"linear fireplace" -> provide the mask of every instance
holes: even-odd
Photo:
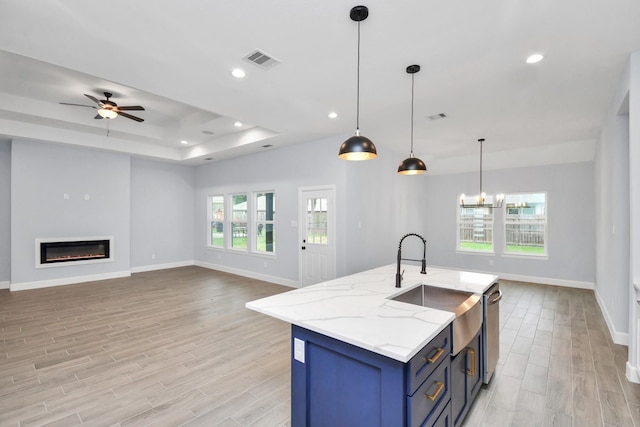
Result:
[[[36,268],[66,265],[73,265],[111,261],[113,256],[113,237],[91,237],[89,238],[68,238],[46,239],[36,239]]]

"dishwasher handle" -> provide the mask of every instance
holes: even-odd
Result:
[[[487,296],[487,304],[490,305],[494,304],[498,302],[502,299],[502,294],[501,290],[497,290],[497,291]]]

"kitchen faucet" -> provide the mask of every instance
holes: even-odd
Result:
[[[426,274],[426,241],[423,237],[418,234],[414,233],[408,233],[401,238],[399,245],[397,256],[397,264],[396,283],[395,287],[400,288],[403,277],[404,271],[401,274],[400,270],[401,260],[403,260],[401,256],[402,246],[404,239],[410,236],[415,236],[421,239],[423,243],[423,256],[421,262],[422,268],[420,272],[422,274]],[[415,261],[419,260],[413,259],[404,259],[404,260]]]

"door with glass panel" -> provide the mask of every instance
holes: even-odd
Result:
[[[300,286],[305,286],[335,278],[335,214],[334,189],[330,187],[314,188],[300,189],[299,199],[300,203],[300,214],[299,223],[300,237]]]

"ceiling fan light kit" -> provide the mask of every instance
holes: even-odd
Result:
[[[92,101],[98,105],[96,106],[61,102],[62,105],[80,106],[85,107],[92,108],[97,110],[97,115],[93,118],[98,119],[113,119],[119,116],[125,117],[138,122],[143,122],[145,119],[123,112],[126,111],[146,111],[142,106],[119,106],[114,102],[110,100],[112,93],[104,92],[105,100],[99,100],[91,94],[83,94]]]
[[[341,146],[339,152],[339,158],[346,160],[353,160],[357,161],[364,160],[368,160],[377,157],[377,150],[373,142],[360,134],[359,123],[359,92],[360,80],[359,76],[360,70],[360,22],[364,20],[368,17],[368,8],[365,6],[354,6],[350,12],[350,18],[358,24],[357,59],[357,99],[356,130],[355,135],[347,139]]]
[[[398,174],[403,175],[414,175],[423,174],[427,169],[425,163],[420,159],[415,157],[413,151],[414,107],[414,75],[421,70],[419,65],[411,65],[407,67],[406,72],[411,75],[412,82],[411,89],[411,134],[410,141],[411,145],[410,152],[410,156],[401,163],[398,168]]]
[[[111,109],[107,108],[101,108],[97,110],[98,115],[102,118],[109,119],[113,119],[117,117],[117,112]]]

